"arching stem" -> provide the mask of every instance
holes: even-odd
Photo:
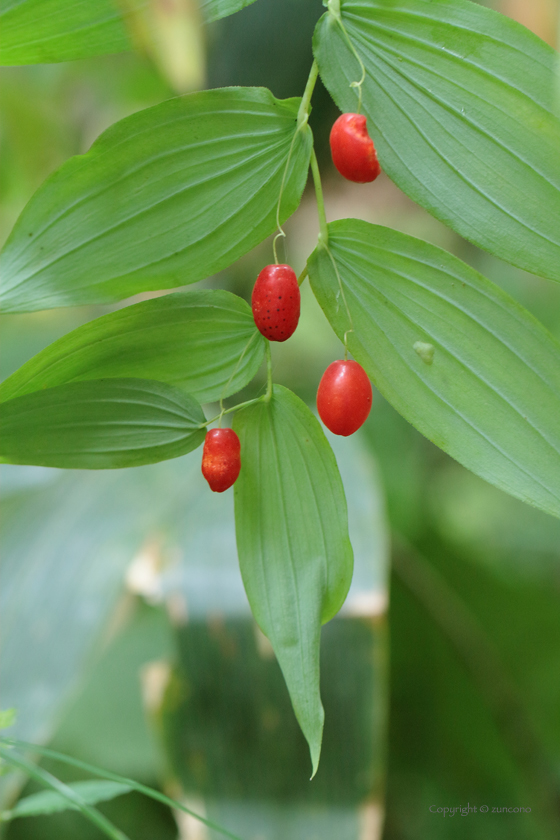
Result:
[[[328,247],[328,230],[325,210],[323,192],[318,164],[314,148],[311,152],[311,168],[316,196],[320,230],[319,237],[319,246]]]

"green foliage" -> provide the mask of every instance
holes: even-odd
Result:
[[[369,119],[383,170],[412,198],[467,239],[507,261],[553,280],[560,280],[560,122],[554,112],[557,60],[553,50],[524,28],[505,17],[468,0],[405,0],[388,3],[384,0],[343,0],[340,15],[334,8],[323,16],[315,32],[314,47],[322,79],[342,111],[356,111],[359,95],[349,84],[360,79],[361,71],[356,55],[364,64],[366,76],[363,86],[363,111]]]
[[[5,463],[26,464],[79,469],[109,469],[142,465],[180,456],[195,449],[203,442],[205,417],[198,403],[178,389],[153,380],[129,379],[112,379],[70,383],[19,397],[5,403],[0,418],[0,459]]]
[[[79,810],[78,806],[64,797],[58,791],[48,790],[39,793],[30,795],[20,800],[11,811],[2,813],[2,819],[11,820],[21,817],[37,816],[54,813],[70,809]],[[110,800],[116,797],[127,793],[131,790],[129,786],[110,781],[92,781],[76,782],[67,786],[84,802],[91,805]]]
[[[3,0],[0,9],[0,25],[2,29],[2,42],[0,50],[0,64],[5,65],[18,65],[64,61],[130,49],[131,42],[117,5],[109,0],[98,0],[94,3],[67,3],[62,0]]]
[[[195,282],[227,266],[275,230],[280,189],[284,185],[279,215],[282,222],[297,209],[307,176],[312,134],[305,124],[297,131],[298,99],[278,101],[266,89],[230,88],[202,92],[172,99],[124,119],[103,133],[86,155],[72,158],[44,183],[26,207],[3,250],[0,300],[4,312],[17,312],[68,305],[114,301],[142,291],[173,287]]]
[[[252,4],[256,0],[201,0],[200,7],[206,21],[211,22],[233,14]]]
[[[334,616],[344,601],[351,581],[353,557],[348,534],[346,504],[343,487],[334,456],[317,421],[305,406],[287,389],[276,386],[270,401],[256,405],[237,415],[234,427],[240,438],[243,455],[242,473],[234,486],[237,541],[240,567],[251,608],[259,625],[272,644],[288,685],[295,713],[310,746],[314,775],[318,767],[324,715],[319,692],[319,648],[321,624]]]
[[[101,832],[113,840],[129,840],[126,835],[114,826],[109,820],[90,804],[83,799],[77,791],[64,783],[47,771],[34,765],[31,761],[0,744],[0,756],[8,765],[24,771],[32,778],[57,795],[63,801],[67,802],[69,807],[74,807],[87,819],[99,828]]]
[[[433,442],[476,473],[501,488],[560,517],[560,438],[555,418],[560,414],[560,346],[541,324],[501,290],[465,264],[440,249],[395,231],[355,220],[343,220],[329,225],[329,250],[319,246],[308,261],[311,285],[335,332],[342,340],[349,329],[348,346],[376,385],[401,414]],[[430,345],[429,355],[418,343]]]
[[[303,97],[279,101],[266,88],[222,88],[171,99],[121,120],[103,133],[86,154],[72,158],[48,179],[26,205],[3,249],[0,300],[5,313],[120,300],[136,293],[193,284],[227,267],[280,228],[298,207],[311,164],[318,202],[320,238],[307,264],[312,288],[333,329],[398,411],[439,447],[485,479],[541,509],[560,516],[559,347],[535,319],[489,281],[452,256],[424,242],[363,222],[343,220],[327,226],[319,172],[308,121],[318,71],[339,107],[366,112],[385,172],[412,198],[464,237],[510,263],[560,281],[560,125],[555,110],[556,60],[552,50],[520,26],[468,0],[331,0],[314,33],[315,61]],[[224,291],[201,291],[143,301],[95,320],[62,338],[30,360],[1,387],[0,461],[90,470],[137,466],[183,455],[200,445],[209,424],[198,402],[228,397],[250,383],[269,347],[255,329],[247,304]],[[242,446],[242,471],[234,490],[238,553],[244,585],[257,622],[271,642],[283,672],[298,721],[310,745],[314,775],[318,766],[323,726],[319,673],[320,624],[332,618],[345,600],[353,570],[345,494],[333,452],[313,415],[289,390],[273,384],[269,351],[267,392],[230,409]],[[128,24],[111,3],[63,3],[59,0],[5,0],[1,10],[4,63],[57,61],[125,49],[129,47]],[[205,20],[217,19],[249,5],[246,0],[204,0]],[[50,781],[50,786],[72,804],[80,798]],[[103,829],[103,819],[87,807],[83,811]]]
[[[134,12],[147,6],[146,0],[130,0],[120,6],[111,0],[96,0],[92,2],[67,2],[63,0],[2,0],[0,7],[0,26],[2,30],[2,41],[0,47],[0,64],[5,66],[66,61],[131,49],[134,29]],[[201,0],[201,10],[207,23],[237,12],[255,0]]]
[[[209,402],[235,393],[254,377],[264,355],[264,339],[256,329],[250,308],[242,299],[224,291],[197,290],[188,294],[178,293],[142,302],[106,315],[75,330],[52,344],[21,367],[0,385],[0,402],[38,390],[80,380],[134,377],[157,380],[181,387],[200,402]]]
[[[26,750],[33,749],[34,752],[117,784],[140,793],[189,815],[220,834],[233,840],[241,840],[237,836],[209,820],[197,814],[183,804],[145,785],[140,784],[132,780],[65,755],[33,744],[15,739],[0,738],[0,755],[15,766],[27,767],[29,775],[37,777],[43,785],[57,791],[70,802],[77,805],[80,811],[90,819],[94,809],[82,800],[69,785],[64,784],[51,774],[41,770],[35,770],[19,753],[22,749]],[[113,834],[108,831],[104,831],[115,840],[128,840],[125,836],[116,829]],[[102,830],[106,827],[114,828],[99,814],[100,820],[94,820]]]

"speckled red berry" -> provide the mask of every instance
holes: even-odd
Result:
[[[237,479],[241,468],[240,451],[240,442],[236,433],[230,428],[221,428],[208,431],[205,438],[202,460],[202,472],[212,491],[217,492],[223,492],[233,485]]]
[[[323,374],[317,393],[317,406],[318,412],[325,426],[335,434],[345,436],[351,435],[360,428],[369,415],[372,403],[372,387],[366,372],[357,362],[350,360],[339,360],[332,363]]]
[[[345,113],[336,120],[331,130],[330,137],[330,143],[333,162],[339,173],[348,180],[359,183],[366,183],[375,180],[381,171],[374,144],[367,131],[365,116],[352,113]]]
[[[252,309],[255,322],[258,329],[268,340],[281,342],[287,340],[294,332],[298,324],[300,312],[300,291],[295,273],[290,266],[273,264],[265,267],[259,274],[252,292]]]

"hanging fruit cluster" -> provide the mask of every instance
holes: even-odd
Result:
[[[364,369],[357,362],[346,358],[330,364],[320,382],[317,394],[317,410],[322,421],[332,433],[343,436],[354,434],[363,424],[369,415],[373,399],[371,383]],[[255,324],[262,335],[270,341],[284,342],[292,336],[299,322],[301,298],[297,276],[290,265],[276,263],[264,267],[259,274],[253,288],[251,302]],[[368,134],[365,117],[355,113],[344,113],[335,121],[330,134],[330,144],[333,163],[340,174],[348,180],[358,183],[374,182],[381,171],[373,141]],[[241,467],[239,438],[231,428],[219,428],[207,432],[203,451],[202,472],[213,492],[223,492],[233,485],[239,476]]]

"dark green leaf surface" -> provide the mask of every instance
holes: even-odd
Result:
[[[342,0],[342,22],[367,71],[363,90],[363,109],[384,170],[408,195],[463,236],[506,261],[551,279],[560,280],[560,122],[554,112],[557,58],[553,50],[526,29],[502,15],[467,0]],[[329,12],[319,21],[313,44],[323,80],[342,111],[356,111],[357,91],[348,85],[359,80],[362,72],[335,15]]]
[[[278,101],[264,88],[226,88],[197,93],[170,100],[121,120],[101,135],[86,155],[74,157],[45,182],[25,208],[3,250],[0,298],[4,313],[120,299],[147,289],[168,288],[195,282],[229,265],[276,229],[276,211],[281,186],[289,159],[280,216],[283,221],[297,208],[307,177],[312,134],[306,125],[296,134],[297,99]]]
[[[71,383],[16,398],[3,403],[0,418],[0,460],[9,463],[84,469],[104,469],[137,466],[180,456],[194,449],[202,443],[206,431],[197,427],[206,420],[200,407],[189,395],[171,386],[151,380],[131,379],[111,379]]]
[[[78,380],[113,378],[132,378],[153,379],[179,386],[200,402],[208,402],[238,391],[253,378],[263,358],[265,340],[256,329],[250,306],[240,298],[226,291],[195,290],[189,293],[176,293],[136,304],[101,317],[69,333],[35,356],[0,385],[0,402],[31,392]]]
[[[46,790],[28,796],[18,801],[15,806],[5,818],[11,819],[49,814],[64,811],[68,809],[78,810],[78,806],[70,801],[54,790]],[[123,784],[105,780],[88,780],[72,783],[68,785],[80,798],[84,803],[92,805],[111,800],[118,796],[130,792],[131,788]]]
[[[296,716],[310,747],[314,774],[318,766],[324,717],[319,688],[319,649],[321,624],[332,618],[340,608],[347,594],[352,575],[353,556],[348,534],[346,499],[334,455],[317,421],[306,406],[291,391],[276,385],[270,403],[262,402],[236,414],[234,427],[241,440],[242,468],[234,489],[237,543],[240,566],[247,595],[258,624],[270,640],[284,674]]]
[[[0,65],[15,65],[58,62],[123,51],[131,48],[131,40],[121,13],[127,6],[112,0],[11,0],[2,0],[0,7],[0,27],[3,31],[0,46]],[[235,13],[255,0],[202,0],[201,7],[205,20],[209,22]],[[129,8],[134,9],[136,4],[131,3]],[[138,2],[139,7],[145,4]]]
[[[311,286],[339,338],[353,326],[354,332],[348,335],[348,347],[381,392],[405,418],[434,443],[476,473],[505,491],[560,517],[560,346],[539,322],[500,289],[447,252],[401,233],[353,219],[329,224],[329,251],[317,248],[308,263]],[[345,299],[353,322],[346,315]],[[333,260],[341,278],[340,286]]]

